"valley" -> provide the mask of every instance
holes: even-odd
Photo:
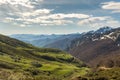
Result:
[[[54,37],[57,37],[57,36],[62,36],[62,37],[59,37],[59,39],[50,37],[53,36],[53,35],[49,35],[49,38],[54,39],[56,40],[49,44],[49,48],[57,48],[55,50],[57,50],[60,49],[65,51],[59,53],[59,55],[55,53],[55,54],[52,53],[51,52],[49,53],[49,50],[48,53],[43,53],[41,54],[41,52],[40,53],[38,52],[35,55],[37,55],[37,56],[42,56],[43,59],[46,59],[49,60],[51,62],[52,59],[53,61],[56,60],[57,63],[60,61],[63,60],[63,61],[67,61],[67,64],[65,63],[67,65],[66,67],[63,67],[65,68],[68,69],[68,72],[66,70],[65,71],[60,69],[60,73],[57,72],[58,74],[62,73],[62,75],[65,75],[65,73],[71,74],[71,72],[74,72],[74,70],[72,70],[72,68],[75,69],[75,72],[77,70],[78,73],[74,73],[79,75],[73,78],[72,78],[69,76],[71,79],[73,79],[73,80],[84,80],[85,79],[86,80],[92,79],[92,80],[119,80],[119,72],[120,70],[119,70],[120,68],[120,47],[119,46],[120,43],[119,43],[120,41],[119,40],[120,29],[118,28],[113,29],[109,27],[104,27],[97,30],[96,31],[90,31],[85,33],[81,33],[81,34],[69,34],[69,38],[68,35],[66,35],[67,37],[63,37],[63,35],[54,35]],[[70,54],[75,57],[72,57],[73,59],[72,60],[74,61],[74,59],[80,61],[80,63],[72,62],[73,64],[76,65],[77,67],[73,67],[72,65],[71,68],[67,67],[67,66],[71,66],[68,63],[72,61],[69,61],[69,58],[68,55],[70,56]],[[55,67],[52,66],[52,67],[47,67],[51,69],[52,68],[53,70],[59,70],[58,64],[55,64]],[[21,35],[18,35],[17,37],[15,35],[11,37],[17,38],[15,38],[20,40],[21,39],[22,40],[22,36]],[[42,46],[42,48],[46,48],[46,49],[49,49],[44,46]],[[67,54],[67,56],[63,55],[63,53],[66,53]],[[45,38],[43,41],[46,40],[47,41],[48,38]],[[35,46],[34,43],[31,42],[31,44]],[[43,37],[38,37],[39,35],[37,35],[38,38],[43,38]],[[68,58],[68,60],[67,59],[66,60],[64,59],[65,57]],[[28,35],[26,35],[24,34],[24,36],[26,36],[27,37]],[[66,66],[62,64],[59,64],[60,65]],[[47,37],[48,35],[46,36],[44,35],[44,37]],[[49,58],[49,57],[54,57],[54,58]],[[83,62],[83,65],[81,64],[81,62]],[[79,71],[79,69],[81,69],[82,71]],[[69,41],[66,41],[67,38]],[[30,40],[26,38],[26,40]],[[53,47],[53,45],[57,45]],[[78,65],[80,68],[78,68]],[[69,70],[72,70],[71,72]],[[116,73],[113,75],[113,73]],[[61,47],[63,46],[64,48]],[[63,59],[60,58],[62,57]],[[64,46],[66,46],[65,48]],[[70,53],[69,55],[68,53]],[[45,57],[47,55],[47,57]],[[81,68],[82,66],[83,68]],[[62,70],[63,72],[61,72]],[[113,76],[111,76],[112,74]],[[68,46],[69,43],[69,46]],[[68,52],[68,53],[65,52]],[[51,64],[48,64],[51,65]],[[43,69],[46,70],[43,68]],[[32,36],[33,37],[33,35]],[[68,44],[67,43],[68,42]]]
[[[120,0],[0,0],[0,80],[120,80]]]

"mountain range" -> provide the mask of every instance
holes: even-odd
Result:
[[[98,34],[98,35],[102,33],[106,33],[108,31],[112,30],[112,28],[107,26],[108,27],[104,27],[99,29],[95,31],[84,32],[80,34],[81,33],[68,34],[64,35],[66,34],[62,35],[55,35],[57,34],[46,35],[42,34],[44,35],[40,35],[26,34],[16,34],[10,35],[10,37],[15,38],[19,40],[23,41],[27,43],[29,43],[33,45],[38,47],[49,48],[55,48],[67,51],[69,47],[72,47],[70,46],[74,40],[81,37],[82,36],[84,36],[84,34],[93,33],[94,34]]]
[[[86,33],[79,38],[74,40],[73,41],[69,50],[70,53],[74,56],[89,64],[90,66],[94,66],[96,67],[100,66],[111,67],[120,67],[120,28],[110,29],[112,28],[105,27],[107,28],[101,28],[98,30],[94,32],[90,32]]]
[[[13,37],[20,40],[25,41],[32,44],[32,45],[36,45],[34,46],[41,44],[42,42],[44,46],[40,46],[40,47],[55,48],[59,49],[64,50],[70,53],[74,56],[78,58],[88,64],[88,65],[96,67],[97,66],[105,66],[109,67],[120,66],[119,61],[120,63],[119,57],[120,59],[120,35],[119,37],[120,32],[120,28],[112,28],[107,26],[102,28],[101,28],[95,31],[83,32],[85,33],[77,34],[59,35],[24,35],[26,34],[21,35],[17,34],[18,35],[12,35],[12,37]],[[35,42],[36,44],[34,44]]]
[[[26,34],[18,34],[10,35],[10,37],[15,38],[22,41],[26,42],[38,47],[49,48],[55,48],[63,50],[67,50],[67,49],[70,45],[72,40],[77,38],[81,35],[78,33],[74,33],[76,34],[72,34],[60,35],[54,35],[56,34],[48,35],[40,35]]]
[[[46,35],[48,36],[42,35],[38,35],[43,37],[42,38],[42,39],[46,39],[46,37],[52,39],[57,39],[58,37],[62,39],[61,40],[57,40],[54,42],[50,44],[52,45],[57,45],[53,48],[58,48],[58,49],[44,48],[37,47],[33,46],[33,44],[26,43],[16,39],[7,36],[1,35],[0,36],[0,79],[7,80],[120,80],[120,32],[120,28],[115,28],[113,29],[109,27],[105,27],[99,29],[95,31],[91,31],[80,34],[59,35]],[[61,48],[57,47],[59,46],[64,47],[63,44],[65,45],[68,44],[68,43],[65,42],[69,42],[69,46],[67,45],[63,50],[65,51],[60,50],[58,50],[63,48]],[[26,37],[25,33],[24,36],[23,34],[25,41],[25,37],[27,41],[27,37],[31,37],[31,41],[34,35],[29,35]],[[69,38],[68,41],[65,39]],[[63,38],[61,37],[64,36]],[[40,37],[35,37],[38,38]]]

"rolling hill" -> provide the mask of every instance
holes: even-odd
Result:
[[[5,80],[69,80],[79,75],[83,75],[86,74],[89,69],[86,66],[86,65],[77,59],[73,57],[69,54],[60,50],[55,49],[43,48],[38,48],[31,45],[15,39],[2,35],[0,35],[0,79]]]

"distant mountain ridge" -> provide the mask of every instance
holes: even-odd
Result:
[[[81,35],[78,33],[74,34],[70,34],[64,35],[54,35],[56,34],[48,35],[40,35],[26,34],[15,34],[10,36],[10,37],[15,38],[22,41],[26,42],[38,47],[49,48],[57,48],[62,50],[66,50],[69,45],[70,45],[72,40],[77,38]]]
[[[44,35],[40,35],[26,34],[18,34],[10,35],[10,37],[15,38],[22,41],[26,42],[38,47],[49,48],[55,48],[67,51],[68,50],[70,46],[72,41],[77,38],[79,38],[83,35],[85,34],[94,33],[99,34],[100,33],[104,33],[108,31],[112,30],[112,28],[107,26],[102,28],[101,28],[95,31],[92,31],[81,33],[82,34],[78,33],[70,34],[62,35],[58,35],[54,34],[50,35],[46,35],[42,34]]]
[[[110,27],[106,26],[106,27],[99,28],[99,29],[94,32],[96,33],[107,33],[105,32],[110,31],[114,28]]]

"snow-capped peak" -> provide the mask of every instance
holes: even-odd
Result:
[[[96,31],[94,32],[97,33],[106,33],[104,32],[112,30],[112,28],[107,26],[105,27],[103,27],[99,29]]]

